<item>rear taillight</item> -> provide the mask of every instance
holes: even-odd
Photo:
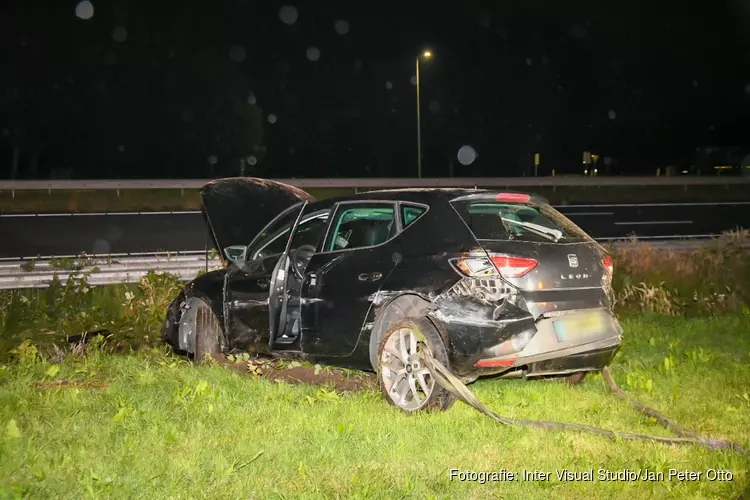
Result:
[[[497,275],[498,273],[504,278],[519,278],[525,275],[539,264],[535,259],[494,254],[489,254],[489,258],[479,255],[472,255],[451,260],[452,264],[463,274],[470,277],[481,277]]]
[[[538,263],[535,259],[497,255],[491,255],[491,260],[500,273],[505,278],[519,278],[523,276],[533,269]]]
[[[496,201],[505,202],[528,203],[530,200],[530,195],[526,194],[518,193],[500,193],[496,195]]]
[[[607,256],[602,259],[602,264],[608,274],[608,275],[612,276],[614,271],[613,262],[611,256]]]

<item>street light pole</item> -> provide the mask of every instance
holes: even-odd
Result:
[[[417,138],[418,160],[418,178],[422,178],[422,164],[421,141],[421,124],[420,101],[420,58],[422,57],[428,60],[432,55],[432,51],[426,50],[416,58],[416,84],[417,118]]]
[[[421,126],[420,103],[420,59],[419,55],[416,59],[416,90],[417,112],[417,137],[418,159],[418,178],[421,179],[422,175],[422,165],[421,142]]]

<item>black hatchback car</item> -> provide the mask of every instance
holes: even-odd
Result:
[[[194,279],[169,307],[162,336],[176,351],[190,354],[195,360],[235,352],[301,357],[336,365],[376,371],[386,399],[406,412],[449,407],[454,397],[437,385],[426,368],[420,364],[419,351],[427,348],[436,359],[467,383],[481,376],[520,377],[575,376],[607,366],[620,346],[622,331],[612,311],[612,260],[603,248],[542,198],[529,194],[462,189],[410,189],[371,192],[319,201],[297,188],[265,179],[233,178],[208,183],[201,191],[207,223],[227,265]]]

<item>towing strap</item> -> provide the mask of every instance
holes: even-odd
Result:
[[[625,432],[618,432],[582,424],[566,423],[510,418],[499,415],[485,407],[472,391],[445,367],[432,357],[428,349],[421,349],[420,353],[424,363],[437,383],[463,401],[501,424],[538,428],[550,430],[569,430],[589,432],[607,437],[611,439],[643,440],[675,445],[680,444],[695,444],[713,450],[727,448],[739,453],[746,454],[746,450],[737,444],[727,441],[702,437],[695,433],[686,430],[659,412],[631,398],[621,389],[617,386],[607,366],[602,371],[603,377],[612,393],[619,398],[626,400],[637,410],[641,413],[656,420],[662,426],[680,437],[667,437]]]

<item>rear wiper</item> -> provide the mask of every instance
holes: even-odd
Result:
[[[502,222],[509,222],[514,224],[519,225],[545,237],[555,242],[562,238],[563,234],[560,230],[547,228],[547,227],[532,223],[510,219],[505,218],[501,217]]]

